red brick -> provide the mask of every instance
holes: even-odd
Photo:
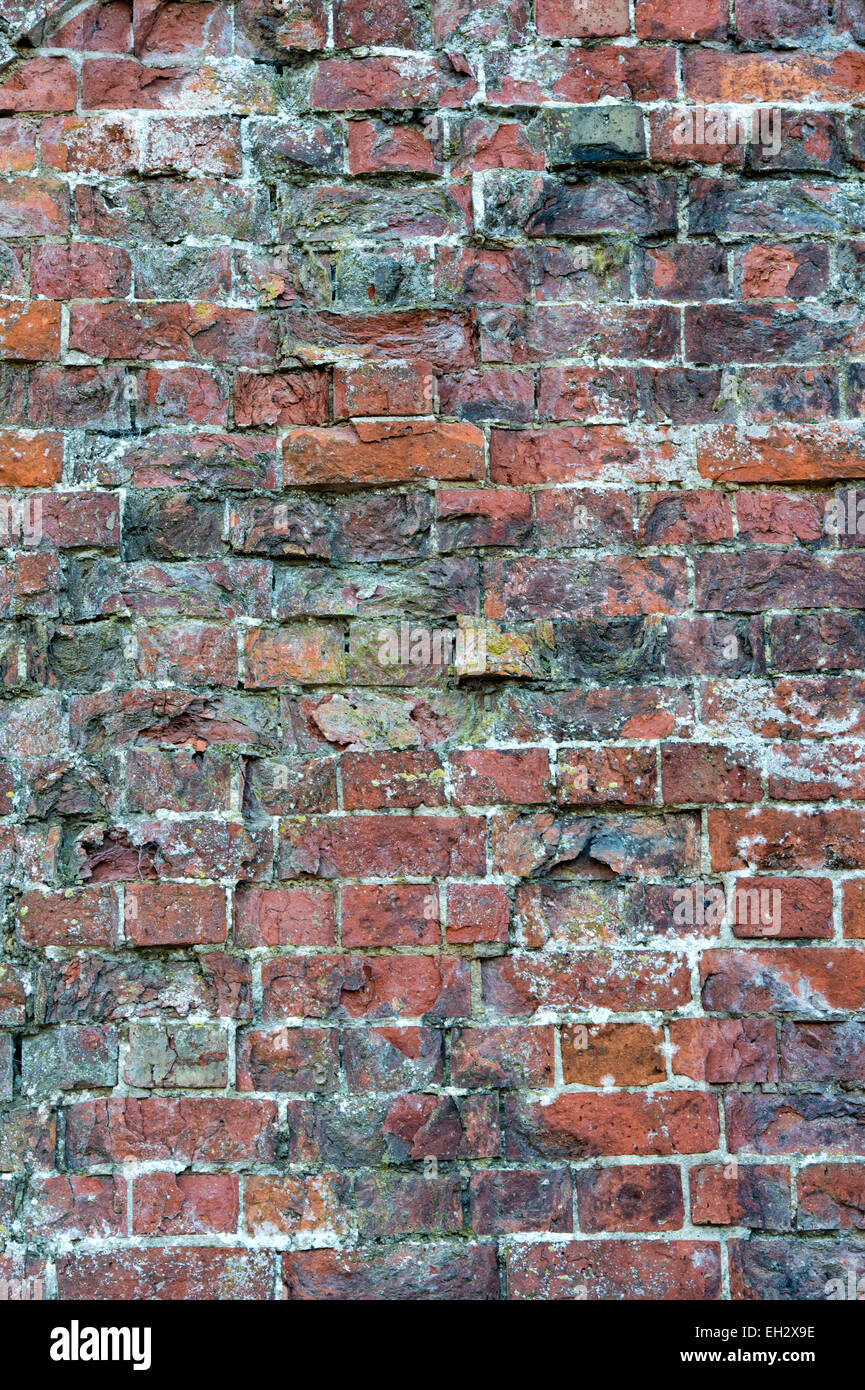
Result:
[[[60,481],[62,472],[63,440],[61,434],[44,432],[36,433],[26,433],[14,431],[0,431],[0,485],[7,487],[18,487],[29,488],[49,485]]]
[[[797,1178],[797,1224],[800,1229],[813,1230],[865,1230],[865,1165],[833,1163],[811,1165],[801,1169]]]
[[[431,142],[420,128],[408,126],[381,126],[376,121],[351,121],[348,128],[349,146],[349,166],[352,174],[387,173],[441,173],[442,167]]]
[[[673,1048],[672,1067],[674,1074],[714,1084],[777,1081],[778,1069],[774,1025],[770,1020],[754,1019],[739,1020],[681,1019],[670,1023],[670,1040]]]
[[[756,878],[736,878],[733,889],[732,931],[734,935],[741,938],[768,936],[782,938],[830,938],[834,935],[833,914],[833,887],[829,879],[760,876]]]
[[[538,32],[545,37],[560,38],[566,37],[577,38],[602,37],[627,34],[630,26],[627,0],[537,0],[536,12]]]
[[[118,941],[118,903],[115,891],[108,886],[49,893],[27,892],[22,896],[18,909],[18,938],[24,946],[73,946],[114,947]]]
[[[644,954],[627,958],[599,951],[576,955],[562,960],[529,953],[483,961],[483,995],[487,1007],[504,1016],[531,1015],[538,1007],[551,1007],[566,1010],[598,1007],[627,1012],[639,1008],[676,1008],[690,996],[688,971],[680,960],[654,961]]]
[[[359,1230],[362,1237],[374,1235],[446,1234],[460,1230],[463,1222],[459,1177],[427,1177],[421,1174],[399,1175],[386,1174],[378,1177],[358,1176],[355,1187],[355,1201],[357,1206]]]
[[[622,1154],[663,1156],[711,1151],[716,1147],[718,1136],[717,1098],[709,1093],[678,1092],[624,1093],[606,1095],[565,1094],[544,1105],[529,1099],[508,1101],[505,1122],[506,1156],[517,1159],[533,1156],[556,1159]]]
[[[737,432],[733,427],[723,426],[705,433],[698,443],[698,464],[701,475],[710,478],[742,483],[818,482],[861,477],[863,466],[862,439],[844,425],[829,426],[818,432],[812,429],[782,425],[772,431],[771,436],[760,437]]]
[[[497,884],[450,884],[447,891],[447,913],[446,938],[449,943],[465,945],[481,942],[506,942],[508,938],[509,906],[506,888]]]
[[[686,1241],[601,1241],[523,1243],[507,1247],[509,1298],[517,1300],[626,1300],[655,1299],[696,1301],[717,1300],[721,1295],[720,1247],[717,1243]]]
[[[407,884],[386,886],[345,886],[342,891],[342,944],[347,947],[430,945],[439,941],[439,918],[438,895],[435,885]]]
[[[567,49],[547,66],[534,74],[526,73],[518,54],[508,55],[510,62],[494,64],[501,72],[489,71],[492,63],[488,64],[487,91],[494,104],[530,104],[539,100],[555,100],[579,103],[596,102],[613,86],[623,95],[627,94],[637,101],[654,101],[673,97],[675,93],[675,63],[672,49],[631,49],[612,44],[589,49]]]
[[[371,363],[352,369],[337,368],[334,373],[333,394],[334,417],[339,420],[354,416],[407,416],[432,414],[433,377],[429,364],[422,363]]]
[[[230,1174],[159,1173],[145,1173],[135,1178],[133,1185],[132,1228],[134,1234],[169,1236],[236,1232],[238,1219],[238,1178]]]
[[[865,1072],[865,1055],[861,1025],[851,1021],[837,1023],[785,1023],[782,1027],[780,1046],[784,1079],[813,1084],[825,1081],[859,1082]]]
[[[452,754],[449,761],[454,802],[464,805],[478,805],[494,802],[510,802],[527,805],[548,800],[549,793],[549,760],[547,752],[541,749],[510,751],[478,751]]]
[[[344,673],[344,645],[341,630],[334,626],[311,625],[277,629],[251,628],[245,634],[244,650],[245,670],[244,684],[250,688],[270,688],[283,686],[290,682],[322,683],[341,679]]]
[[[770,797],[780,800],[798,800],[810,802],[841,797],[860,801],[865,795],[865,770],[860,749],[856,744],[833,740],[831,745],[785,743],[772,746],[769,755],[768,787]]]
[[[681,492],[670,493],[658,492],[646,495],[638,519],[638,542],[643,545],[709,544],[733,538],[731,509],[727,498],[709,491]]]
[[[762,798],[762,781],[752,751],[725,747],[717,744],[665,743],[662,748],[662,785],[664,802],[670,804],[716,802],[757,801]]]
[[[452,1046],[452,1067],[454,1084],[466,1086],[526,1087],[537,1088],[551,1085],[553,1078],[553,1030],[548,1027],[512,1026],[503,1027],[476,1027],[454,1030]]]
[[[66,172],[95,173],[117,176],[136,172],[139,164],[137,136],[132,120],[125,116],[92,116],[85,118],[66,116],[47,119],[42,122],[41,136],[43,161],[48,167]]]
[[[38,301],[28,305],[11,301],[0,304],[0,357],[11,360],[34,361],[44,359],[55,360],[59,357],[60,341],[60,305],[47,301]]]
[[[350,1029],[343,1034],[343,1059],[348,1087],[356,1091],[397,1091],[432,1083],[441,1083],[443,1076],[441,1034],[430,1028],[409,1026],[372,1028],[360,1027]]]
[[[844,882],[842,892],[842,913],[843,933],[845,937],[858,939],[865,938],[865,879],[855,879]]]
[[[664,469],[671,456],[668,442],[631,440],[622,428],[598,425],[582,427],[562,427],[540,431],[492,431],[490,444],[491,478],[493,482],[514,486],[547,482],[570,482],[614,477],[613,464],[615,459],[617,481],[659,481],[664,475]]]
[[[767,298],[795,299],[822,293],[828,284],[829,267],[827,249],[821,246],[788,247],[784,246],[755,246],[749,248],[741,257],[741,293],[743,298]]]
[[[93,51],[123,53],[129,50],[131,40],[130,7],[121,0],[108,0],[108,3],[93,4],[80,11],[56,30],[53,39],[57,47]]]
[[[499,1279],[493,1245],[439,1244],[429,1242],[419,1250],[415,1247],[357,1252],[350,1251],[314,1250],[284,1254],[282,1264],[285,1294],[288,1299],[305,1301],[332,1300],[484,1300],[498,1297]]]
[[[865,828],[859,811],[846,809],[795,811],[771,808],[737,809],[710,811],[708,817],[709,842],[713,869],[720,872],[730,869],[820,869],[826,867],[865,867],[862,833]]]
[[[53,1232],[75,1239],[102,1239],[127,1235],[127,1183],[123,1177],[91,1177],[70,1175],[35,1178],[31,1181],[26,1212],[26,1226],[35,1235]]]
[[[403,817],[372,815],[284,823],[280,863],[287,874],[312,873],[325,878],[342,877],[347,873],[391,877],[409,872],[413,874],[482,874],[485,869],[485,823],[477,818],[430,815]]]
[[[588,1232],[645,1231],[668,1231],[680,1229],[684,1222],[684,1211],[680,1171],[675,1165],[628,1165],[592,1171],[579,1171],[576,1175],[577,1200],[581,1230]]]
[[[477,479],[483,477],[483,438],[475,426],[426,422],[367,422],[359,420],[350,426],[327,429],[299,429],[288,432],[283,445],[285,485],[344,485],[365,486],[430,478],[453,479]]]
[[[352,60],[330,58],[318,64],[312,87],[310,100],[313,110],[356,111],[388,109],[409,110],[429,101],[443,107],[459,106],[470,100],[477,88],[472,77],[426,55],[417,54],[400,60],[389,56],[373,56]]]
[[[0,851],[5,933],[0,956],[0,1278],[33,1276],[65,1300],[777,1299],[824,1299],[831,1278],[865,1273],[860,1159],[865,1159],[865,496],[865,326],[859,176],[865,165],[865,0],[379,0],[88,0],[40,19],[46,0],[12,0],[0,111]],[[431,648],[482,625],[483,660]],[[412,629],[420,663],[386,661],[385,637]],[[741,107],[774,119],[749,133]]]
[[[689,1177],[692,1220],[696,1224],[745,1226],[754,1229],[790,1229],[790,1174],[787,1168],[775,1165],[747,1166],[731,1161],[724,1165],[697,1166],[690,1170]]]
[[[84,1168],[112,1163],[164,1161],[227,1163],[245,1161],[271,1162],[275,1152],[276,1105],[272,1102],[249,1099],[217,1098],[158,1098],[137,1099],[127,1098],[76,1102],[67,1112],[66,1153],[70,1165]]]
[[[701,962],[701,976],[704,1008],[713,1011],[759,1013],[775,1010],[790,1012],[802,1008],[802,998],[808,997],[815,1010],[857,1010],[865,996],[865,958],[853,948],[805,947],[771,950],[711,950],[704,953]]]
[[[245,371],[238,371],[235,378],[234,412],[236,424],[241,427],[251,427],[296,425],[313,425],[325,423],[328,417],[327,378],[323,372],[297,372],[260,375]]]
[[[70,318],[70,346],[75,350],[99,357],[136,358],[147,361],[171,358],[182,361],[232,362],[241,354],[246,366],[268,366],[275,349],[272,325],[267,316],[256,311],[203,304],[169,303],[153,304],[116,302],[72,306]]]
[[[57,1278],[60,1297],[135,1302],[158,1299],[169,1301],[198,1300],[261,1300],[272,1298],[273,1278],[272,1256],[267,1252],[243,1248],[174,1245],[169,1247],[153,1247],[105,1252],[64,1254],[58,1261]]]
[[[326,1019],[336,1017],[368,1018],[417,1017],[429,1013],[453,1017],[465,1016],[469,1010],[468,972],[466,962],[452,958],[436,959],[426,956],[355,957],[318,955],[270,960],[262,966],[263,1018],[269,1022],[290,1018]]]
[[[335,1030],[318,1030],[305,1027],[246,1031],[237,1038],[237,1090],[242,1091],[330,1091],[336,1087],[339,1055],[338,1036]]]
[[[641,1024],[614,1023],[601,1025],[575,1025],[564,1028],[561,1035],[562,1063],[565,1083],[586,1086],[640,1086],[664,1081],[666,1074],[661,1047],[663,1040],[660,1030]]]
[[[450,132],[451,144],[457,146],[457,152],[452,152],[451,171],[455,177],[497,168],[541,170],[546,166],[542,142],[536,128],[506,121],[502,122],[478,115],[453,124]]]
[[[34,293],[58,299],[93,298],[112,298],[128,292],[131,282],[130,260],[128,254],[120,248],[81,242],[73,242],[68,245],[47,245],[35,247],[32,254],[31,277]],[[57,356],[57,353],[42,353],[47,356]]]
[[[334,944],[334,919],[333,896],[329,890],[317,888],[273,888],[245,885],[238,888],[234,897],[234,937],[236,945],[243,948],[273,947],[285,945],[326,946]]]
[[[307,1176],[285,1176],[249,1175],[244,1182],[244,1225],[249,1234],[271,1237],[275,1234],[295,1235],[318,1231],[343,1236],[348,1234],[347,1197],[347,1183],[343,1175],[323,1173]]]
[[[126,890],[125,930],[131,944],[138,947],[213,944],[225,941],[225,893],[220,885],[162,884],[132,885]]]
[[[700,116],[694,113],[704,109],[691,107],[656,109],[649,113],[650,147],[654,160],[674,165],[696,163],[740,168],[744,165],[745,153],[743,147],[729,135],[729,126],[711,123],[711,116]],[[674,253],[662,248],[657,252],[662,264],[668,264]],[[706,139],[707,129],[713,135],[712,141]],[[686,255],[695,248],[686,248],[681,254]]]
[[[0,81],[0,111],[70,111],[76,107],[77,89],[75,70],[67,58],[35,57],[18,62]]]
[[[439,520],[439,543],[442,550],[458,550],[478,546],[516,545],[527,539],[532,524],[531,501],[526,494],[510,490],[438,489],[436,495]]]
[[[684,594],[685,572],[680,557],[652,556],[645,559],[617,557],[615,561],[584,562],[578,577],[570,561],[531,557],[509,560],[487,559],[484,566],[488,592],[484,612],[488,618],[515,620],[533,617],[546,618],[611,618],[635,614],[675,612],[681,607]]]
[[[537,1231],[563,1232],[573,1230],[571,1177],[565,1170],[511,1171],[474,1173],[471,1178],[470,1193],[472,1230],[479,1235],[493,1235]]]
[[[735,53],[698,49],[686,53],[684,60],[685,95],[689,100],[699,102],[751,103],[806,102],[810,99],[829,102],[854,99],[862,91],[862,67],[859,53],[854,51],[826,54],[817,52],[799,53]]]
[[[737,498],[738,535],[745,536],[753,543],[776,545],[790,545],[819,541],[824,532],[825,500],[816,496],[812,497],[773,492],[742,491]]]
[[[133,22],[133,44],[136,55],[150,58],[177,55],[189,57],[225,55],[231,53],[231,14],[229,6],[219,3],[186,3],[182,0],[136,0]]]
[[[557,769],[556,801],[563,805],[601,805],[614,803],[624,805],[654,805],[657,781],[655,748],[614,748],[582,749],[562,750]]]
[[[440,806],[445,804],[445,778],[438,756],[432,752],[360,753],[346,752],[342,758],[343,804],[346,810],[374,810],[394,808],[410,809],[421,806]]]
[[[639,39],[662,40],[666,39],[695,41],[725,39],[727,30],[727,6],[723,0],[636,0],[635,15],[636,32]]]
[[[26,1020],[26,976],[14,965],[5,963],[0,966],[0,1018],[5,1026],[23,1025]]]
[[[2,118],[0,122],[0,172],[7,173],[27,172],[33,168],[36,156],[36,129],[21,120]]]

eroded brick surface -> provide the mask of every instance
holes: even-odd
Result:
[[[863,9],[858,0],[535,0],[112,1],[0,3],[0,284],[0,1267],[43,1269],[47,1297],[99,1299],[819,1299],[865,1270],[865,316]]]

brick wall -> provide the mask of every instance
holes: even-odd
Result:
[[[0,963],[0,1278],[40,1280],[47,1297],[822,1298],[831,1279],[865,1276],[865,705],[865,432],[865,112],[864,0],[720,0],[242,0],[108,4],[5,8],[9,61],[0,75],[0,679],[0,857],[5,887]]]

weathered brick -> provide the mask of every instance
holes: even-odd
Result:
[[[130,943],[136,946],[169,946],[219,943],[225,940],[225,897],[223,889],[218,886],[164,883],[130,886],[125,892],[125,930]]]
[[[658,1030],[641,1024],[614,1023],[606,1025],[576,1025],[562,1029],[561,1040],[563,1074],[566,1084],[579,1084],[585,1086],[640,1086],[664,1080],[666,1074],[661,1049],[662,1039]]]
[[[57,1090],[93,1089],[116,1086],[118,1079],[118,1036],[115,1028],[108,1026],[73,1026],[43,1031],[36,1036],[24,1038],[22,1046],[22,1087],[26,1094],[36,1097],[47,1096]]]
[[[127,1224],[126,1201],[127,1182],[123,1177],[91,1177],[71,1175],[32,1179],[25,1217],[27,1229],[35,1234],[42,1231],[72,1238],[101,1239],[126,1235]]]
[[[720,1256],[718,1243],[685,1241],[608,1241],[540,1242],[508,1246],[509,1297],[516,1300],[561,1299],[595,1300],[656,1298],[698,1301],[719,1299],[721,1284]]]
[[[118,942],[118,904],[115,892],[109,886],[48,893],[32,891],[23,894],[18,907],[17,937],[24,946],[43,947],[52,945],[73,946],[112,947]]]
[[[285,483],[310,486],[343,485],[365,486],[430,478],[453,479],[477,479],[483,476],[482,436],[472,425],[438,425],[431,422],[367,422],[358,420],[352,426],[320,430],[292,430],[286,437],[283,450]]]
[[[67,1113],[66,1150],[69,1163],[80,1168],[115,1162],[159,1161],[208,1162],[269,1161],[275,1151],[275,1103],[248,1099],[129,1098],[77,1102]]]
[[[562,1170],[512,1171],[472,1174],[470,1193],[472,1229],[479,1235],[493,1235],[534,1231],[571,1231],[573,1224],[570,1174]]]
[[[327,1232],[330,1238],[346,1236],[349,1230],[348,1209],[348,1182],[342,1175],[325,1173],[308,1176],[269,1177],[262,1175],[252,1175],[245,1180],[243,1215],[245,1227],[250,1234],[267,1236],[313,1232]]]
[[[512,1159],[533,1157],[579,1159],[598,1155],[617,1154],[625,1143],[629,1154],[667,1156],[671,1154],[698,1153],[714,1149],[718,1135],[718,1116],[715,1096],[684,1092],[654,1092],[649,1095],[623,1093],[604,1095],[565,1094],[545,1106],[517,1097],[506,1102],[505,1125],[506,1155]]]
[[[239,1204],[237,1176],[229,1174],[155,1173],[141,1174],[134,1180],[132,1198],[132,1230],[137,1235],[195,1235],[233,1232],[237,1229]]]
[[[499,1287],[494,1248],[489,1244],[455,1246],[430,1242],[420,1250],[395,1248],[387,1251],[358,1253],[326,1250],[289,1253],[283,1256],[282,1268],[286,1297],[292,1300],[475,1300],[497,1299]]]
[[[335,1031],[305,1029],[252,1030],[244,1032],[238,1040],[237,1061],[237,1090],[292,1091],[326,1091],[335,1088],[338,1062],[338,1037]]]
[[[670,1040],[672,1048],[672,1070],[676,1074],[714,1083],[756,1081],[777,1081],[778,1069],[774,1025],[769,1021],[760,1019],[734,1020],[701,1019],[675,1019],[670,1026]]]
[[[658,1231],[679,1229],[685,1221],[680,1172],[675,1165],[629,1165],[620,1167],[609,1167],[596,1171],[579,1171],[576,1176],[577,1202],[581,1229],[588,1232],[609,1231]]]
[[[475,1027],[454,1030],[452,1049],[452,1068],[455,1085],[492,1086],[503,1088],[526,1086],[536,1088],[551,1084],[553,1077],[553,1035],[550,1027],[527,1027],[510,1025],[506,1027]]]
[[[342,894],[342,915],[341,938],[346,947],[434,945],[439,939],[439,918],[438,895],[433,885],[418,884],[383,887],[344,887]]]
[[[676,1009],[690,993],[684,965],[677,961],[655,962],[648,958],[623,959],[614,953],[595,952],[569,959],[566,965],[530,955],[488,961],[483,964],[484,1000],[490,1009],[503,1016],[532,1014],[542,1003],[564,1011],[597,1007],[630,1012],[641,995],[646,1007]]]
[[[175,1089],[222,1088],[228,1081],[228,1040],[223,1026],[214,1023],[167,1025],[151,1022],[135,1022],[130,1025],[128,1051],[125,1058],[124,1077],[126,1084],[140,1089],[169,1088]]]
[[[287,889],[245,886],[237,890],[234,899],[234,935],[236,944],[242,947],[292,945],[332,945],[334,938],[334,914],[332,893],[321,888]]]
[[[469,977],[466,962],[451,958],[437,959],[426,956],[314,956],[270,960],[262,967],[263,1003],[262,1016],[267,1022],[290,1018],[322,1019],[363,1017],[370,1019],[423,1016],[460,1017],[469,1013]]]
[[[636,34],[641,39],[720,40],[727,35],[727,10],[722,0],[691,0],[681,5],[665,0],[637,0],[635,11]]]
[[[443,1074],[441,1034],[427,1027],[363,1028],[352,1028],[343,1034],[343,1058],[347,1081],[353,1091],[399,1091],[440,1082]]]
[[[700,1225],[737,1225],[759,1230],[782,1230],[790,1228],[790,1174],[787,1168],[776,1165],[741,1165],[734,1161],[727,1164],[692,1167],[689,1175],[691,1210],[694,1223]]]
[[[865,1169],[862,1165],[836,1163],[810,1165],[800,1170],[796,1180],[797,1200],[797,1226],[804,1230],[865,1230],[865,1190],[863,1184]]]
[[[270,1253],[243,1248],[174,1245],[168,1248],[157,1246],[100,1253],[76,1253],[64,1255],[58,1262],[57,1279],[61,1299],[73,1294],[89,1300],[118,1300],[134,1302],[157,1298],[168,1300],[259,1300],[272,1298],[273,1271]]]

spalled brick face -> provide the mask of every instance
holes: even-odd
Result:
[[[125,0],[29,8],[10,0],[0,11],[0,327],[0,867],[0,1260],[43,1277],[49,1298],[816,1299],[865,1268],[865,319],[865,28],[860,3],[774,0],[297,0]]]

